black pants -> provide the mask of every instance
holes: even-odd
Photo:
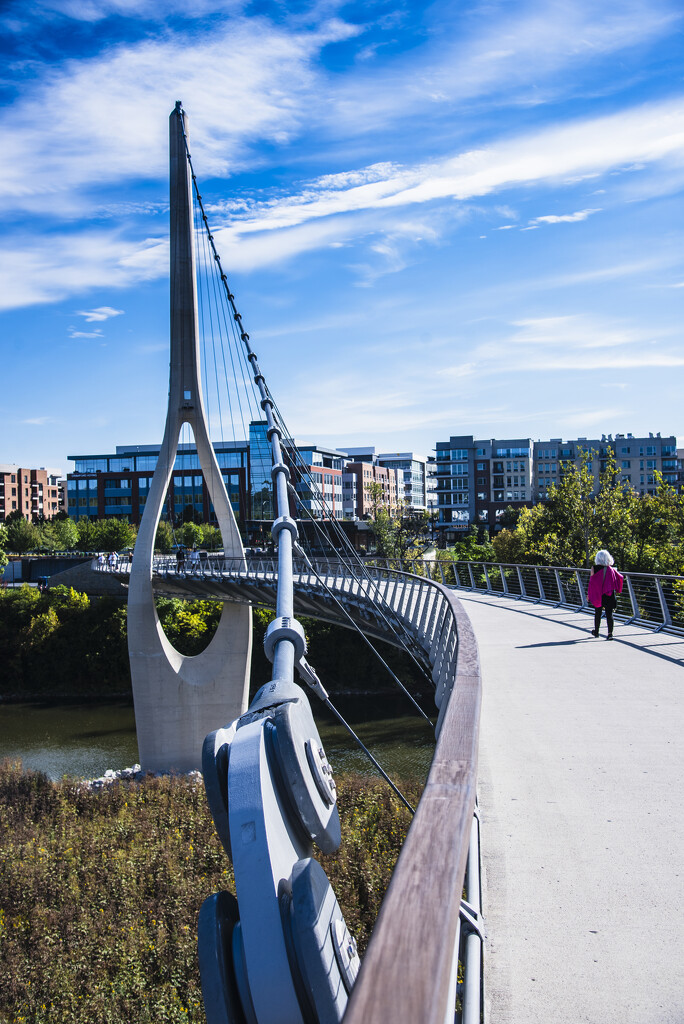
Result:
[[[594,626],[595,632],[599,632],[602,614],[602,612],[605,608],[608,631],[608,635],[612,634],[614,625],[613,612],[616,606],[617,602],[614,594],[604,594],[602,597],[602,606],[594,609],[595,621]]]

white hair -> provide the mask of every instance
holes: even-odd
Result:
[[[596,553],[595,560],[595,565],[606,566],[611,566],[615,563],[613,557],[607,549],[601,549]]]

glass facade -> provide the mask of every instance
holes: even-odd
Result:
[[[271,445],[266,435],[267,427],[266,421],[251,421],[249,429],[250,471],[249,476],[249,503],[252,520],[273,520],[275,516],[271,471],[272,464]]]

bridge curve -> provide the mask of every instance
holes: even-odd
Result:
[[[439,590],[446,598],[459,585],[457,607],[464,638],[472,626],[481,654],[484,689],[478,786],[483,835],[483,866],[488,947],[486,966],[487,1018],[493,1021],[617,1021],[637,1019],[667,1024],[684,1019],[684,954],[682,858],[684,766],[684,642],[667,589],[650,578],[651,607],[643,598],[648,583],[632,580],[613,643],[593,638],[580,572],[573,571],[578,590],[575,605],[548,598],[558,570],[523,579],[523,594],[505,594],[490,567],[483,586],[468,587],[473,567]],[[268,604],[271,568],[264,559],[235,575],[216,565],[178,574],[169,561],[155,567],[155,590],[177,596],[201,596]],[[360,608],[372,596],[346,582],[329,563],[311,579],[303,571],[295,576],[302,612],[340,622],[339,611],[322,608],[324,579],[369,632],[382,636],[383,624]],[[434,585],[420,578],[386,572],[383,594],[393,601],[418,640],[423,605]],[[345,1018],[354,1024],[363,1020],[439,1020],[425,1011],[431,994],[421,988],[413,1017],[400,1013],[392,1000],[394,1017],[378,1016],[371,995],[359,983]],[[386,948],[396,951],[396,935],[406,933],[412,956],[419,956],[413,923],[395,904],[382,915],[368,955],[383,957],[383,933],[393,936]],[[439,803],[437,778],[459,763],[453,752],[441,758],[433,779],[433,810]],[[424,977],[445,978],[445,964],[426,966]],[[459,715],[454,695],[468,696],[468,684],[453,689],[450,711]],[[428,650],[430,633],[423,621],[423,649]],[[560,595],[568,593],[568,579],[560,579]],[[656,628],[645,628],[644,608]],[[412,886],[398,871],[398,886]],[[424,598],[410,600],[409,587]],[[450,851],[444,850],[440,866],[448,862]],[[538,578],[541,592],[529,594]]]
[[[422,1024],[441,1024],[452,1019],[456,996],[458,959],[466,963],[466,975],[472,979],[463,995],[464,1023],[481,1020],[481,931],[478,852],[473,840],[481,686],[477,645],[467,614],[451,589],[433,580],[390,569],[368,567],[357,577],[343,572],[339,563],[314,566],[294,560],[294,591],[303,602],[327,601],[332,622],[332,607],[343,607],[363,621],[364,630],[396,643],[399,635],[420,651],[434,682],[437,709],[436,746],[425,788],[396,866],[344,1017],[347,1024],[392,1024],[420,1020]],[[180,568],[172,558],[154,558],[151,581],[156,592],[171,596],[190,596],[264,604],[272,604],[277,565],[265,559],[246,566],[223,558]],[[101,567],[125,580],[129,566]],[[471,901],[464,919],[461,898],[464,886]],[[321,608],[310,603],[311,611],[321,616]],[[351,625],[340,612],[339,624]],[[388,621],[399,634],[388,631]]]

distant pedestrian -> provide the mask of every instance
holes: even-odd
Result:
[[[97,561],[98,567],[102,568],[105,564],[105,557],[103,552],[98,553]]]
[[[185,557],[183,548],[178,548],[176,555],[177,563],[177,572],[183,571],[185,562]]]
[[[115,569],[117,562],[117,557],[115,552],[111,552],[108,556],[108,559],[107,559],[110,569]]]
[[[588,600],[594,607],[594,628],[591,633],[595,638],[599,635],[602,612],[605,608],[608,632],[606,639],[612,640],[614,624],[613,613],[617,603],[616,594],[622,593],[624,577],[613,567],[614,560],[611,554],[605,549],[600,549],[595,556],[595,564],[592,568],[588,588]]]

